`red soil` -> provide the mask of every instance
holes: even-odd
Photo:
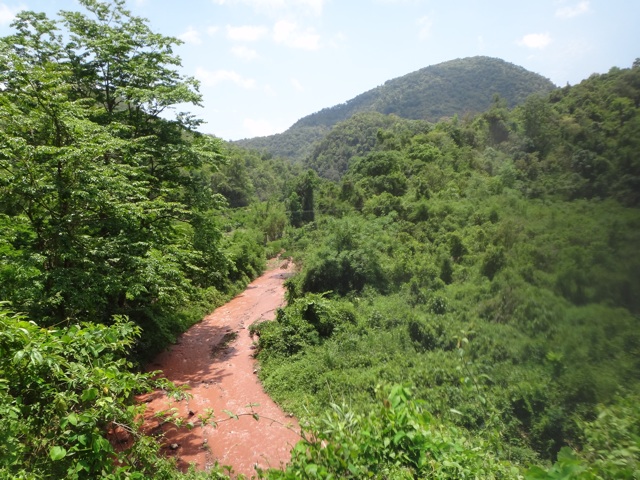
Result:
[[[280,261],[280,267],[272,267],[263,275],[250,284],[244,292],[206,317],[182,335],[175,346],[162,354],[149,366],[151,370],[162,370],[164,376],[178,385],[188,385],[192,399],[173,401],[160,391],[141,397],[140,401],[149,404],[145,416],[145,430],[150,433],[162,433],[167,455],[176,456],[180,467],[184,469],[191,463],[195,463],[198,469],[206,469],[216,462],[232,466],[235,474],[243,474],[250,477],[256,473],[254,467],[279,467],[289,461],[291,448],[300,440],[298,422],[279,408],[265,393],[257,377],[253,341],[247,329],[253,322],[274,319],[277,308],[284,305],[284,281],[292,274],[293,264]],[[153,417],[154,413],[175,407],[184,423],[194,423],[194,428],[177,427]],[[206,415],[206,409],[213,409],[218,426],[201,425],[200,415]],[[251,413],[250,404],[260,404],[252,408],[260,417],[258,422],[250,415],[240,416],[238,420],[230,419],[222,410],[227,410],[236,414]]]

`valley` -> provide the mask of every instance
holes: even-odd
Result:
[[[61,11],[55,19],[32,12],[16,13],[12,35],[0,39],[0,412],[0,478],[53,479],[393,478],[636,479],[640,468],[640,62],[594,74],[574,86],[557,87],[542,76],[494,57],[469,57],[428,66],[300,119],[283,134],[231,142],[199,132],[200,120],[181,112],[169,119],[164,111],[201,104],[198,81],[180,72],[176,38],[160,35],[119,1],[80,0],[81,12]]]

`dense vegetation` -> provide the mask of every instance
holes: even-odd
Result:
[[[527,478],[638,478],[639,444],[640,304],[636,293],[640,287],[640,214],[638,210],[640,131],[640,64],[631,69],[616,69],[544,96],[533,96],[511,111],[499,97],[485,114],[416,127],[396,117],[370,137],[350,161],[341,182],[321,182],[316,193],[316,210],[329,213],[289,234],[288,242],[303,270],[289,284],[290,305],[273,322],[253,326],[260,343],[261,379],[270,393],[288,409],[313,418],[324,415],[330,403],[337,406],[320,424],[294,469],[312,460],[320,471],[342,477],[383,476],[453,478],[468,476],[510,478],[524,474],[526,468],[558,460],[554,468],[530,468]],[[424,402],[423,408],[403,414],[413,419],[408,425],[380,420],[396,414],[394,400],[388,399],[376,414],[379,383],[411,386],[411,400]],[[328,169],[350,143],[348,136],[336,136],[326,144]],[[377,117],[359,117],[346,123],[343,132],[360,122],[377,125]],[[486,471],[474,464],[474,449],[483,449]],[[448,441],[464,437],[472,443],[453,448]],[[437,443],[443,450],[426,445],[422,435]],[[358,138],[367,128],[358,128],[351,138]],[[427,450],[427,460],[411,456]],[[320,445],[342,445],[335,451]],[[461,461],[452,452],[465,451]]]
[[[485,110],[468,99],[467,109],[482,113],[433,122],[402,119],[393,102],[384,103],[390,111],[361,113],[336,126],[305,159],[312,170],[197,133],[198,120],[182,112],[172,119],[160,114],[178,103],[199,103],[196,81],[179,75],[179,60],[171,50],[178,40],[153,33],[144,20],[131,15],[122,1],[80,0],[85,12],[62,12],[56,20],[31,12],[20,13],[14,23],[15,34],[0,40],[0,427],[0,478],[226,478],[222,470],[182,473],[160,455],[157,441],[140,434],[134,394],[158,387],[177,397],[189,394],[136,369],[139,364],[262,270],[265,257],[286,248],[302,268],[288,283],[289,306],[279,311],[275,322],[253,324],[262,379],[270,394],[307,423],[287,470],[259,472],[265,478],[638,478],[640,455],[640,258],[636,247],[640,242],[640,62],[543,95],[532,96],[516,107],[498,95]],[[112,441],[118,430],[136,441],[123,446]],[[457,68],[468,64],[458,61],[442,65]]]
[[[436,121],[444,117],[482,111],[488,108],[495,94],[502,96],[510,107],[520,104],[531,94],[549,92],[555,87],[548,79],[502,60],[488,57],[472,57],[453,60],[430,66],[395,79],[389,80],[383,85],[357,96],[343,104],[325,109],[299,120],[294,126],[332,126],[341,121],[349,118],[358,112],[373,111],[385,114],[394,114],[403,118]]]
[[[304,164],[318,173],[321,177],[331,180],[338,181],[347,171],[352,158],[366,155],[375,149],[379,140],[378,133],[382,135],[393,135],[398,128],[406,135],[415,134],[422,131],[428,131],[431,124],[425,121],[411,121],[403,120],[394,115],[385,115],[375,112],[357,113],[349,119],[339,123],[321,140],[315,144],[309,155],[305,159]]]
[[[374,112],[386,115],[393,114],[406,119],[437,121],[445,117],[481,112],[490,107],[494,95],[498,94],[512,107],[523,102],[532,93],[548,93],[555,86],[546,78],[499,59],[486,57],[471,57],[446,62],[428,67],[388,81],[384,84],[361,94],[346,102],[317,112],[300,119],[286,131],[280,134],[242,140],[235,142],[242,146],[267,152],[273,155],[296,160],[305,160],[312,150],[314,143],[323,139],[339,123],[359,113]]]
[[[236,159],[218,139],[195,132],[199,120],[181,112],[170,120],[160,114],[178,104],[200,103],[196,82],[179,74],[179,60],[171,51],[178,40],[153,33],[143,19],[132,16],[121,1],[82,0],[85,13],[63,11],[55,21],[35,12],[20,12],[13,24],[16,33],[0,40],[0,299],[5,302],[0,317],[0,478],[169,478],[178,474],[173,466],[159,457],[156,442],[139,436],[133,395],[159,384],[133,371],[133,362],[153,355],[263,269],[265,236],[279,237],[287,220],[282,208],[269,207],[274,213],[248,225],[225,214],[227,203],[240,204],[255,195],[270,195],[279,183],[250,185],[237,169],[223,182],[216,177]],[[116,427],[140,438],[127,452],[115,451],[107,436]],[[286,180],[289,169],[283,165],[282,176],[273,171],[271,175]]]

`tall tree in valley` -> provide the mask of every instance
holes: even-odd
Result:
[[[219,248],[220,238],[213,213],[220,202],[201,172],[206,164],[213,170],[221,158],[219,141],[192,131],[198,122],[185,113],[169,121],[159,114],[178,103],[199,104],[197,82],[178,73],[179,60],[171,51],[179,40],[153,33],[143,19],[131,15],[122,2],[79,1],[89,13],[61,12],[61,22],[33,12],[20,13],[13,25],[17,33],[0,40],[0,217],[5,229],[0,280],[0,294],[21,309],[50,324],[83,320],[109,321],[113,314],[124,313],[142,321],[154,315],[150,312],[162,305],[169,310],[184,302],[194,287],[205,286],[202,279],[212,277],[205,272],[224,272],[228,263]]]

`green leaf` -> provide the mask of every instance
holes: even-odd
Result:
[[[43,362],[43,357],[41,353],[37,350],[33,350],[30,354],[31,362],[34,364],[42,364]]]
[[[305,466],[305,473],[310,476],[315,476],[317,475],[318,467],[316,464],[309,464]]]
[[[103,452],[109,452],[114,451],[109,441],[104,438],[100,436],[96,436],[93,440],[92,448],[93,452],[97,453],[102,451]]]
[[[565,461],[563,462],[575,461],[577,458],[575,452],[570,448],[565,446],[561,448],[557,455],[558,462],[559,461]]]
[[[232,418],[238,420],[238,415],[228,410],[224,410],[222,411],[230,417],[228,418]]]
[[[76,426],[78,425],[78,418],[76,414],[72,413],[67,416],[67,418],[68,422],[73,425]]]
[[[91,401],[96,399],[98,395],[98,391],[97,388],[89,388],[85,390],[84,390],[82,394],[81,399],[83,401]]]
[[[403,438],[407,435],[406,434],[404,431],[397,432],[393,439],[393,443],[396,444]]]
[[[525,477],[528,480],[546,480],[551,478],[549,474],[544,470],[540,467],[534,466],[527,471]]]
[[[67,452],[63,447],[57,446],[55,446],[50,449],[49,454],[51,460],[56,461],[60,460],[66,456]]]

